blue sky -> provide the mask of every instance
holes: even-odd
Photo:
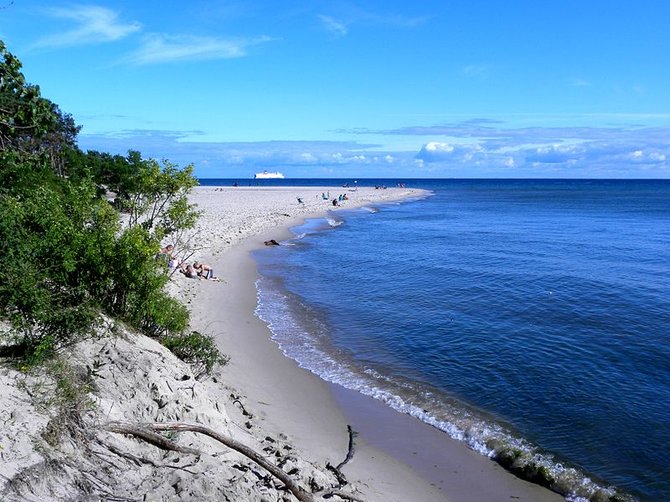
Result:
[[[258,170],[280,170],[290,177],[559,177],[670,178],[670,3],[666,0],[524,0],[328,1],[250,0],[173,2],[152,0],[80,2],[4,0],[0,5],[0,37],[23,63],[26,78],[84,127],[79,137],[79,147],[124,154],[134,148],[147,157],[166,158],[183,166],[193,163],[199,177],[249,178]]]

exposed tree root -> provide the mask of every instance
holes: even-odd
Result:
[[[174,451],[187,454],[201,455],[200,451],[195,449],[181,446],[152,431],[152,424],[135,424],[116,422],[111,422],[105,426],[105,429],[111,432],[132,435],[139,438],[164,450]]]
[[[330,463],[326,463],[326,469],[332,472],[336,478],[338,482],[338,486],[341,487],[347,484],[348,482],[346,478],[342,472]]]
[[[354,450],[354,437],[356,436],[356,432],[353,431],[351,425],[347,425],[348,434],[349,436],[348,449],[347,454],[344,460],[339,464],[335,467],[338,471],[347,463],[353,458]]]
[[[346,500],[353,502],[366,502],[362,499],[360,499],[348,493],[343,492],[338,490],[334,490],[323,494],[323,498],[329,499],[335,496],[340,498]]]
[[[156,468],[163,468],[183,471],[193,475],[197,474],[187,468],[196,465],[197,461],[192,464],[189,464],[185,466],[181,466],[157,463],[150,459],[142,457],[139,457],[123,451],[111,444],[105,442],[99,441],[99,444],[114,454],[120,457],[130,461],[139,466],[146,464]],[[92,450],[96,455],[100,456],[103,452]]]
[[[354,438],[356,434],[350,425],[347,425],[347,428],[349,436],[348,449],[347,454],[344,460],[336,466],[329,463],[326,464],[326,468],[334,474],[337,480],[340,488],[348,483],[345,476],[341,471],[341,469],[346,463],[350,461],[353,456],[354,452]],[[333,494],[337,494],[334,491]]]
[[[133,424],[114,422],[107,425],[105,429],[111,432],[133,435],[163,449],[198,455],[202,454],[197,450],[179,446],[153,431],[179,431],[199,433],[210,437],[230,448],[242,454],[269,472],[283,483],[290,492],[301,502],[314,502],[313,496],[301,487],[283,471],[249,447],[202,425],[179,422],[166,423]]]
[[[253,415],[247,411],[242,402],[240,396],[236,395],[233,393],[230,394],[233,403],[239,405],[240,408],[244,416],[249,418],[253,418]]]
[[[283,483],[286,488],[301,502],[314,502],[313,496],[293,480],[288,474],[251,448],[231,438],[199,424],[179,422],[167,423],[134,423],[111,422],[104,427],[107,431],[123,434],[132,435],[162,449],[201,456],[202,452],[196,449],[181,446],[157,433],[159,431],[179,431],[203,434],[240,453],[257,464]],[[340,487],[348,483],[340,469],[353,458],[354,450],[354,439],[356,434],[348,424],[349,441],[347,454],[344,460],[336,466],[327,463],[326,468],[333,473]],[[320,496],[327,500],[334,497],[353,502],[364,502],[351,494],[338,490],[321,490]],[[124,453],[111,445],[102,443],[112,452],[137,464],[147,463],[158,467],[162,467],[147,459]],[[263,476],[254,471],[258,477]]]

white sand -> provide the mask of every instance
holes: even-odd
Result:
[[[210,254],[218,254],[251,236],[257,236],[263,231],[287,226],[298,221],[302,218],[332,211],[339,211],[376,203],[403,199],[414,196],[419,197],[425,196],[427,192],[422,190],[393,188],[388,189],[327,187],[196,187],[192,194],[191,201],[204,211],[199,223],[197,234],[197,245]],[[350,200],[340,202],[338,206],[333,206],[331,200],[345,193]],[[329,196],[327,200],[322,199],[323,194]],[[299,204],[298,197],[304,202]]]
[[[397,445],[392,436],[380,440],[380,434],[363,434],[357,438],[355,457],[343,470],[355,487],[365,494],[364,500],[397,501],[562,500],[560,496],[538,486],[521,481],[491,461],[476,454],[444,434],[410,417],[398,414],[380,403],[361,403],[359,398],[346,397],[346,391],[338,392],[338,402],[344,405],[346,415],[333,399],[330,386],[285,357],[271,340],[269,330],[254,314],[256,303],[256,268],[248,253],[270,239],[280,240],[290,235],[287,229],[307,217],[323,216],[327,211],[345,209],[428,195],[422,190],[360,188],[356,191],[330,187],[304,188],[199,187],[191,199],[204,212],[197,242],[204,247],[196,258],[209,261],[223,281],[219,283],[178,278],[175,283],[192,307],[193,328],[215,335],[221,349],[233,358],[221,374],[225,382],[245,396],[252,413],[261,418],[263,429],[274,435],[285,434],[304,459],[322,465],[329,462],[335,465],[344,459],[348,441],[346,425],[354,422],[359,429],[384,430],[401,438]],[[337,209],[321,197],[322,192],[330,192],[330,199],[345,191],[350,199]],[[413,462],[409,461],[418,448],[423,450]],[[305,204],[298,204],[296,197],[301,197]]]

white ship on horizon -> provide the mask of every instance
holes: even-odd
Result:
[[[254,174],[254,179],[283,179],[284,175],[280,172],[268,172],[267,170],[262,172]]]

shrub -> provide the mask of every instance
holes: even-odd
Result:
[[[224,365],[228,363],[229,357],[221,353],[216,346],[214,339],[210,336],[202,334],[193,330],[190,334],[172,335],[163,337],[160,342],[169,349],[180,359],[190,364],[193,368],[196,378],[206,374],[210,374],[216,364]]]
[[[172,333],[182,333],[188,325],[190,316],[187,307],[175,299],[160,291],[152,295],[147,301],[143,311],[143,318],[140,325],[144,332],[148,335],[160,338]]]
[[[181,336],[189,321],[187,309],[167,296],[164,289],[169,277],[154,258],[162,239],[194,227],[199,213],[188,201],[188,192],[198,184],[191,165],[181,170],[170,162],[143,158],[139,152],[131,151],[124,157],[95,152],[83,153],[76,147],[76,136],[79,130],[71,116],[60,111],[57,105],[42,97],[38,86],[28,84],[21,71],[21,65],[0,40],[0,255],[3,259],[0,275],[0,319],[10,321],[12,345],[0,345],[0,358],[6,355],[19,356],[37,362],[48,359],[62,347],[92,333],[101,312],[119,318],[152,337],[170,336],[185,358],[202,362],[203,371],[209,372],[213,365],[224,360],[209,338],[198,335]],[[118,211],[102,196],[114,192],[121,207],[128,210],[123,230]]]

